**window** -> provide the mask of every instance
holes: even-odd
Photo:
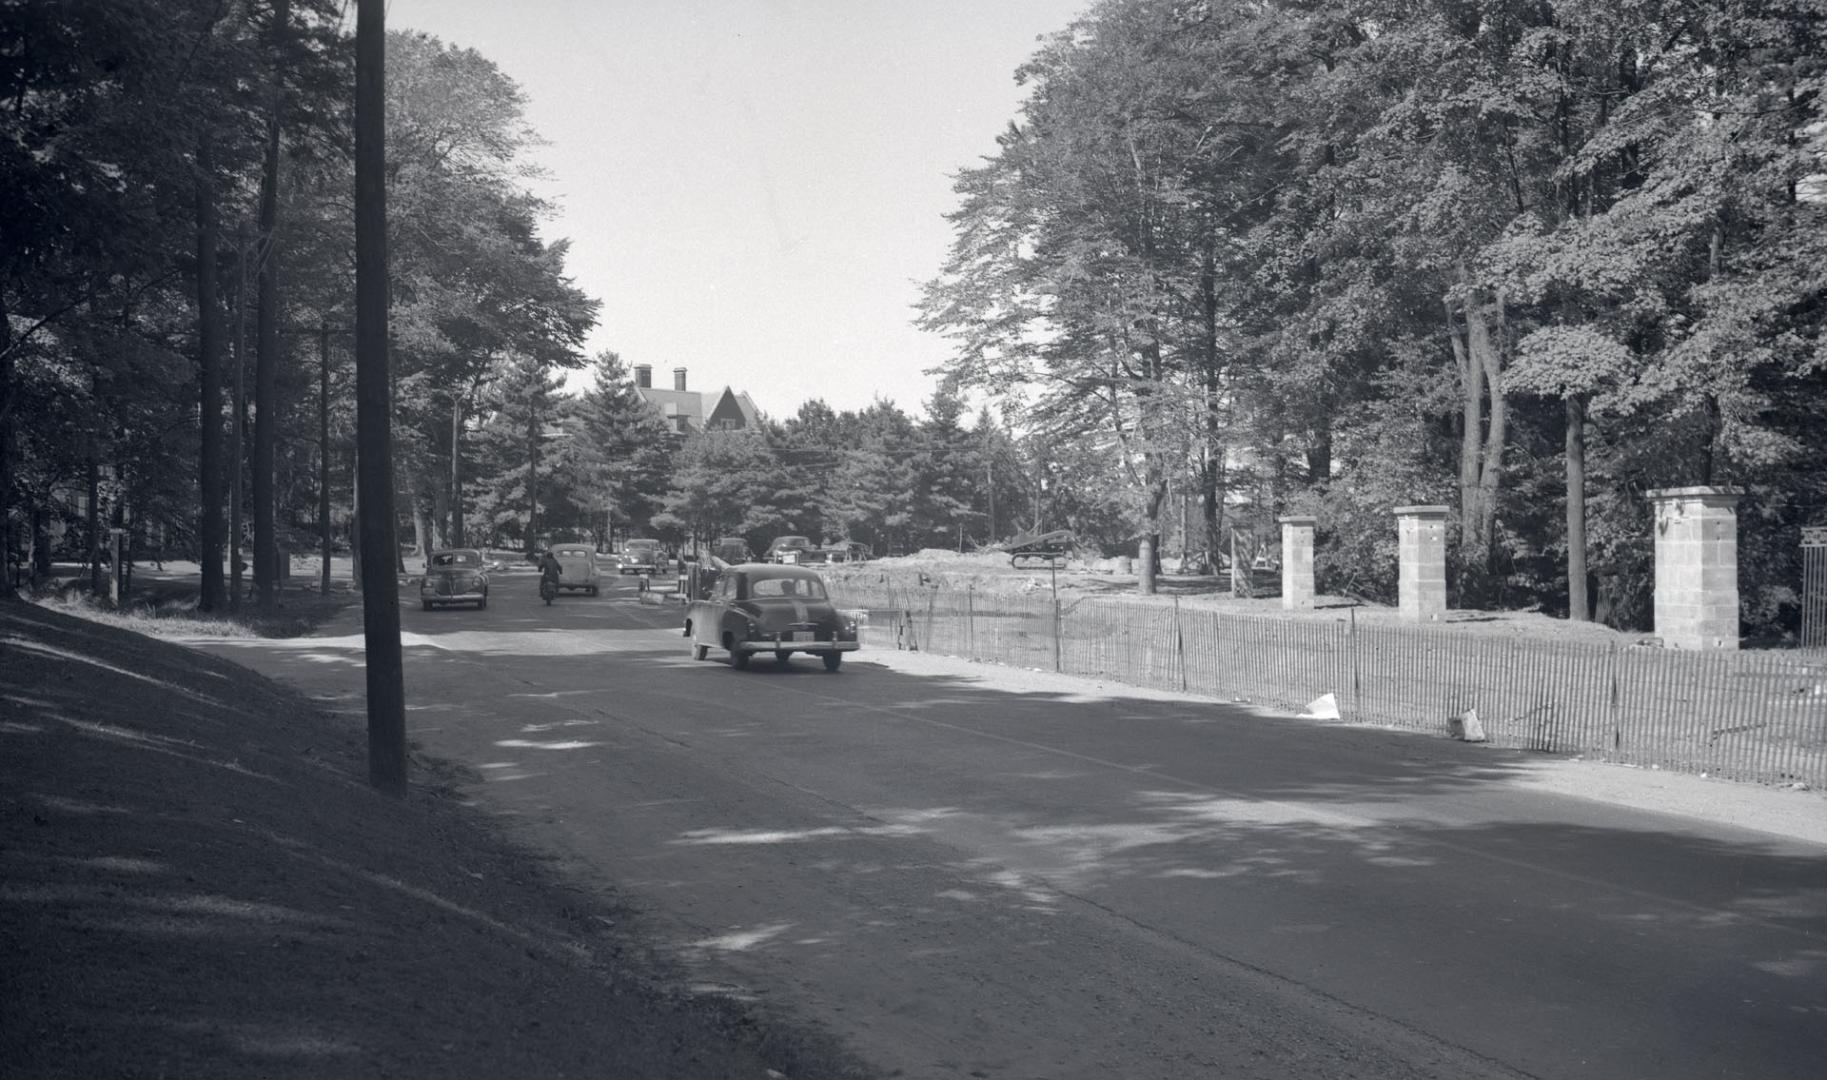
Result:
[[[779,598],[805,600],[824,600],[826,595],[822,582],[815,578],[782,576],[758,578],[750,582],[750,597],[757,599]]]

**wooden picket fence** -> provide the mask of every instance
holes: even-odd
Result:
[[[1058,672],[1298,711],[1324,694],[1333,693],[1343,720],[1444,733],[1450,721],[1474,709],[1492,744],[1764,783],[1827,785],[1827,651],[1694,652],[1464,632],[1448,627],[1361,625],[1349,616],[1336,620],[1225,612],[1160,596],[1152,601],[1095,597],[1058,601],[1048,589],[1006,594],[904,582],[883,575],[833,576],[830,585],[839,605],[870,611],[875,640],[974,660]]]

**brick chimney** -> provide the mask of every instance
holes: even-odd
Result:
[[[687,391],[687,368],[683,367],[675,367],[673,370],[675,391]]]
[[[652,366],[644,364],[634,366],[635,383],[638,388],[651,388]]]

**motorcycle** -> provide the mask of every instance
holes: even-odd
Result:
[[[550,577],[542,577],[539,589],[541,597],[547,605],[551,604],[559,591],[556,584]]]

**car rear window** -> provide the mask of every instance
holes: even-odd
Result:
[[[749,584],[749,595],[755,599],[778,598],[795,598],[803,600],[822,600],[826,598],[826,593],[822,582],[814,577],[771,577],[751,578]]]
[[[431,566],[439,568],[474,568],[480,565],[480,556],[473,552],[443,552],[434,554],[431,558]]]
[[[590,554],[590,550],[583,548],[564,548],[556,550],[556,554],[560,557],[577,558],[587,558]]]

